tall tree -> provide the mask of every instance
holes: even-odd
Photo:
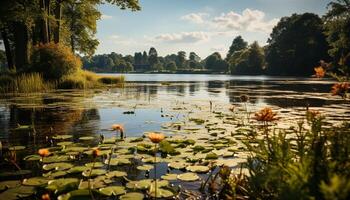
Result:
[[[148,61],[152,69],[153,68],[154,68],[157,63],[158,63],[158,54],[155,48],[153,47],[151,47],[148,54]]]
[[[240,35],[236,37],[235,37],[226,56],[226,57],[227,62],[236,51],[240,51],[246,48],[247,48],[248,44]]]
[[[350,0],[338,0],[331,2],[328,6],[328,11],[325,17],[325,32],[327,36],[327,41],[330,46],[329,53],[331,57],[332,57],[334,61],[334,65],[347,66],[345,70],[350,71],[350,11]]]
[[[219,72],[227,72],[228,70],[228,63],[224,60],[222,58],[220,54],[221,53],[216,52],[208,56],[205,60],[205,68],[212,71]]]
[[[186,60],[186,52],[184,51],[179,51],[177,55],[177,60],[176,64],[178,68],[186,68],[185,64]]]
[[[327,49],[328,48],[323,31],[323,22],[316,14],[308,13],[302,14],[294,14],[289,17],[283,17],[275,27],[274,27],[269,39],[266,54],[266,60],[268,64],[267,70],[269,74],[288,75],[309,75],[313,74],[313,68],[318,64],[319,60],[328,58]]]

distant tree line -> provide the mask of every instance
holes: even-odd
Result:
[[[223,58],[217,51],[202,60],[195,52],[190,52],[188,57],[184,51],[180,51],[176,54],[171,54],[164,57],[158,56],[157,50],[153,47],[147,52],[137,52],[132,56],[123,56],[115,53],[102,55],[93,56],[92,58],[84,57],[84,66],[95,71],[169,71],[204,70],[212,72],[225,73],[229,73],[239,75],[259,75],[263,74],[270,75],[309,76],[314,73],[314,67],[319,65],[320,60],[324,60],[333,63],[334,68],[338,68],[342,66],[342,70],[349,71],[350,59],[350,4],[348,0],[338,0],[331,2],[328,6],[328,12],[321,18],[317,15],[312,13],[294,14],[288,17],[283,17],[273,29],[266,46],[260,46],[257,41],[249,44],[240,36],[235,37],[225,58]]]

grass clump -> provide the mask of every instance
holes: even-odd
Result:
[[[117,77],[112,76],[114,77],[110,76],[104,76],[99,78],[98,80],[100,83],[107,84],[119,84],[124,83],[125,79],[126,78],[122,75]]]
[[[23,93],[40,92],[47,91],[54,88],[55,84],[52,82],[46,82],[43,78],[41,74],[37,73],[21,73],[23,74],[9,75],[4,75],[0,76],[0,92],[14,92]]]

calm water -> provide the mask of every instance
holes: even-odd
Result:
[[[22,145],[37,147],[46,142],[52,135],[63,134],[72,134],[77,138],[81,136],[102,134],[106,137],[111,137],[114,133],[108,130],[112,124],[117,123],[124,125],[128,136],[140,136],[147,131],[160,131],[162,123],[175,122],[183,117],[181,112],[174,112],[167,108],[181,105],[189,107],[205,103],[214,102],[214,107],[229,104],[240,104],[239,97],[244,94],[250,97],[249,107],[253,110],[265,106],[271,106],[277,110],[298,114],[298,110],[303,109],[307,106],[318,108],[329,114],[330,118],[336,121],[339,117],[344,118],[349,117],[349,104],[341,99],[330,95],[331,81],[322,81],[315,79],[254,76],[207,75],[164,74],[126,74],[126,79],[129,83],[123,88],[114,88],[101,90],[73,91],[62,90],[43,94],[17,95],[2,95],[0,101],[0,138],[4,146]],[[36,132],[16,129],[20,125],[29,125],[35,128]],[[134,114],[122,114],[126,111],[134,111]]]

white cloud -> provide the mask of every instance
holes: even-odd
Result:
[[[181,19],[187,21],[198,24],[202,24],[205,23],[205,18],[210,15],[206,14],[208,13],[190,13],[190,14],[182,16]]]
[[[267,33],[271,32],[272,28],[276,25],[279,19],[266,20],[265,17],[265,13],[259,10],[254,10],[247,8],[240,14],[233,11],[226,13],[221,14],[221,16],[215,17],[212,20],[213,25],[218,28],[220,29],[227,30],[242,31],[257,32],[263,32]]]
[[[210,39],[210,34],[206,32],[183,32],[179,33],[171,33],[163,34],[159,35],[154,38],[157,41],[174,43],[194,43],[202,41],[206,41]]]
[[[102,14],[101,16],[101,20],[112,19],[113,17],[114,16]]]

